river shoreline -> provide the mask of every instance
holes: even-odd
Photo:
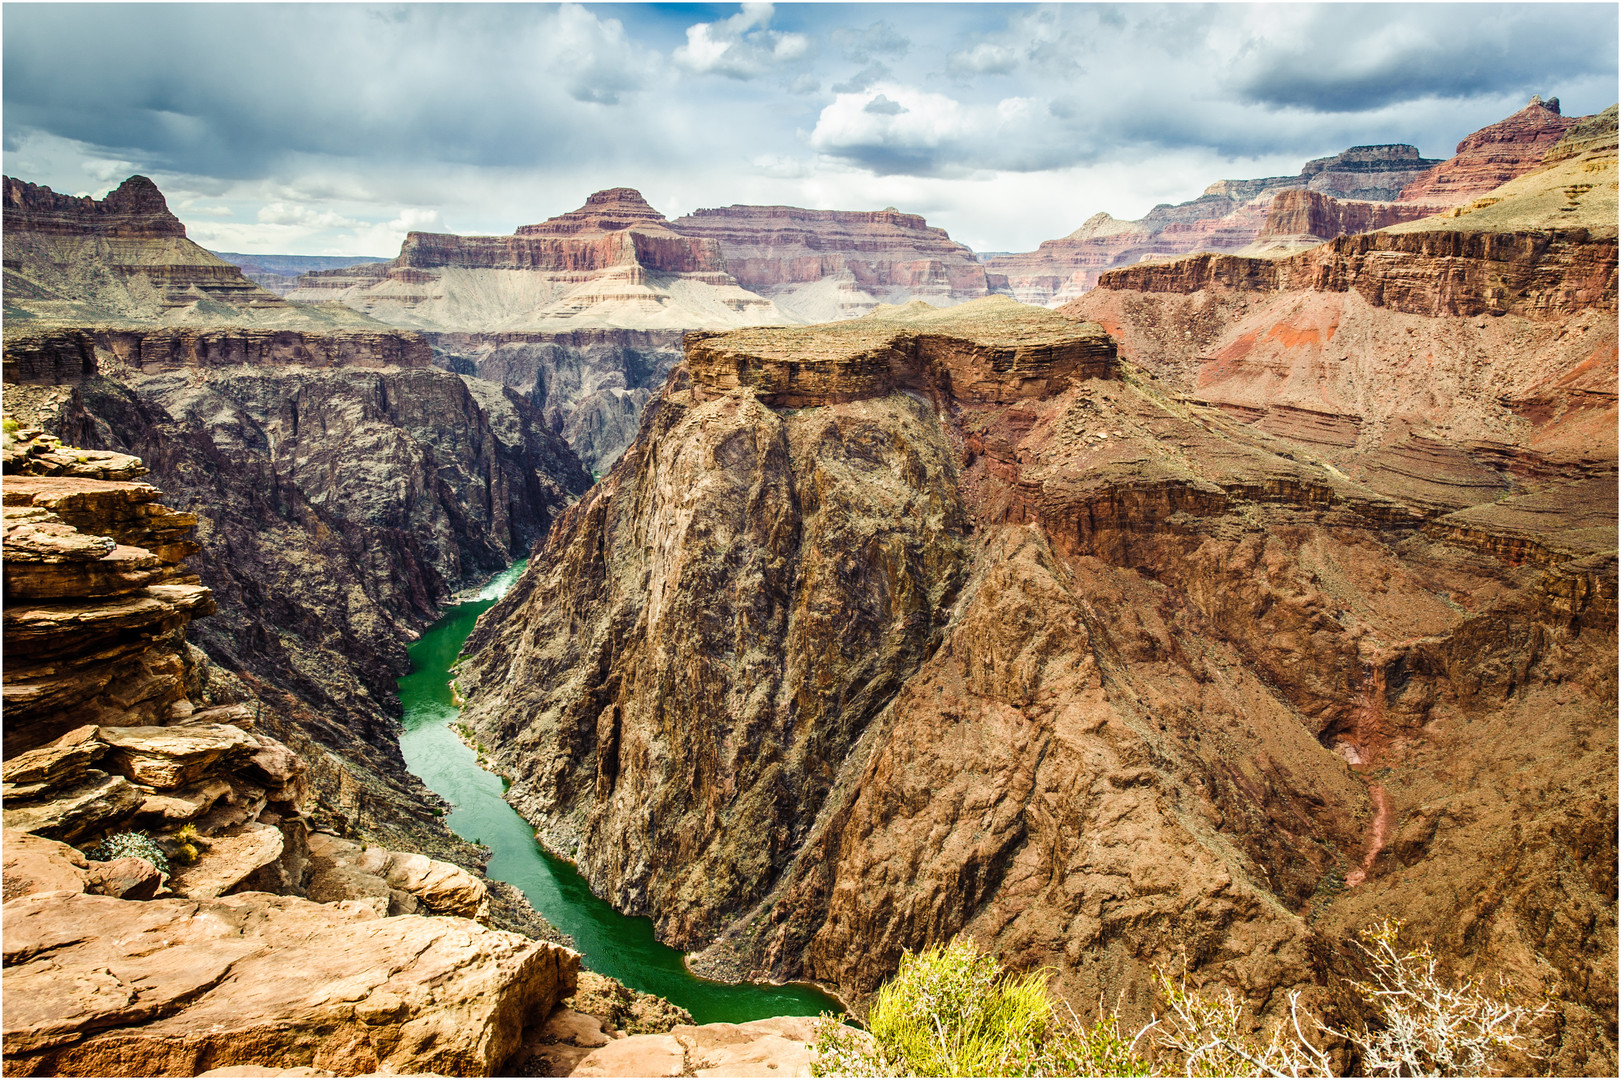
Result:
[[[624,916],[592,893],[571,862],[546,849],[535,837],[534,830],[503,798],[506,782],[485,766],[476,741],[459,729],[460,695],[455,691],[451,670],[478,615],[493,605],[522,572],[521,562],[493,577],[485,586],[465,588],[410,649],[412,672],[398,684],[405,715],[400,748],[411,771],[452,806],[445,819],[455,833],[491,851],[487,875],[517,887],[541,915],[574,940],[587,968],[608,975],[641,992],[655,994],[691,1012],[696,1023],[737,1022],[774,1016],[849,1012],[837,997],[815,984],[714,980],[694,971],[686,954],[656,942],[649,918]]]

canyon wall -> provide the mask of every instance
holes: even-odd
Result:
[[[1354,930],[1385,914],[1401,917],[1460,973],[1502,973],[1561,1002],[1545,1033],[1557,1071],[1608,1074],[1615,1062],[1616,360],[1613,234],[1357,237],[1321,248],[1294,279],[1181,286],[1187,263],[1124,271],[1070,309],[1118,337],[1119,359],[1094,329],[984,301],[932,314],[900,311],[824,327],[695,335],[623,459],[562,521],[511,593],[478,623],[459,673],[472,721],[514,783],[508,798],[618,908],[646,915],[706,973],[814,979],[860,1001],[893,972],[901,953],[965,932],[1018,968],[1052,967],[1071,1001],[1117,1000],[1132,1019],[1152,1009],[1151,970],[1186,965],[1193,984],[1233,988],[1255,1013],[1278,1014],[1291,987],[1343,1022],[1357,1006],[1340,992]],[[997,345],[1022,322],[1028,381],[980,377],[1021,370]],[[1054,367],[1066,337],[1092,340],[1091,361]]]

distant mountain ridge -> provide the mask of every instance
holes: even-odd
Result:
[[[1338,236],[1425,218],[1481,195],[1541,164],[1544,153],[1581,119],[1561,116],[1558,99],[1533,98],[1524,109],[1463,139],[1452,159],[1426,159],[1407,143],[1355,146],[1341,153],[1307,162],[1297,176],[1218,181],[1189,203],[1157,205],[1141,219],[1127,222],[1099,212],[1066,237],[1043,242],[1036,251],[987,259],[987,269],[1007,275],[1013,294],[1025,302],[1057,306],[1093,288],[1106,270],[1198,252],[1253,253],[1256,244],[1278,253],[1295,251]]]

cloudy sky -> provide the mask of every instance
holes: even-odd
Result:
[[[3,9],[3,158],[7,175],[98,197],[135,171],[154,177],[196,240],[219,251],[394,255],[407,229],[499,234],[575,207],[597,188],[632,185],[670,217],[704,206],[753,203],[916,211],[977,250],[1023,250],[1072,230],[1097,210],[1135,218],[1158,202],[1191,199],[1213,180],[1296,173],[1305,160],[1366,142],[1411,142],[1428,157],[1448,157],[1459,138],[1524,106],[1531,93],[1561,97],[1566,115],[1600,111],[1618,98],[1616,4],[1148,5],[901,4],[587,5],[87,4],[6,2]]]

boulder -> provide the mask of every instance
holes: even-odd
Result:
[[[80,852],[68,845],[26,832],[17,831],[7,828],[3,836],[3,863],[0,867],[0,880],[3,884],[3,896],[5,901],[24,896],[55,891],[84,892],[89,876],[86,859]]]
[[[162,887],[165,876],[154,864],[143,858],[127,857],[105,862],[93,862],[90,867],[85,892],[130,900],[148,900],[153,898]]]
[[[307,890],[309,897],[326,902],[354,899],[392,915],[415,912],[417,902],[431,914],[454,915],[486,922],[489,916],[489,897],[485,884],[471,873],[456,866],[418,854],[397,853],[377,846],[363,846],[330,834],[316,832],[309,836],[310,866]]]
[[[55,894],[22,897],[5,905],[6,1003],[3,1038],[8,1075],[195,1075],[203,1070],[250,1066],[324,1070],[341,1076],[374,1072],[491,1075],[516,1051],[525,1017],[545,1015],[574,989],[578,960],[572,951],[459,919],[381,918],[362,908],[254,893],[202,901],[163,899],[139,903],[105,897]]]

